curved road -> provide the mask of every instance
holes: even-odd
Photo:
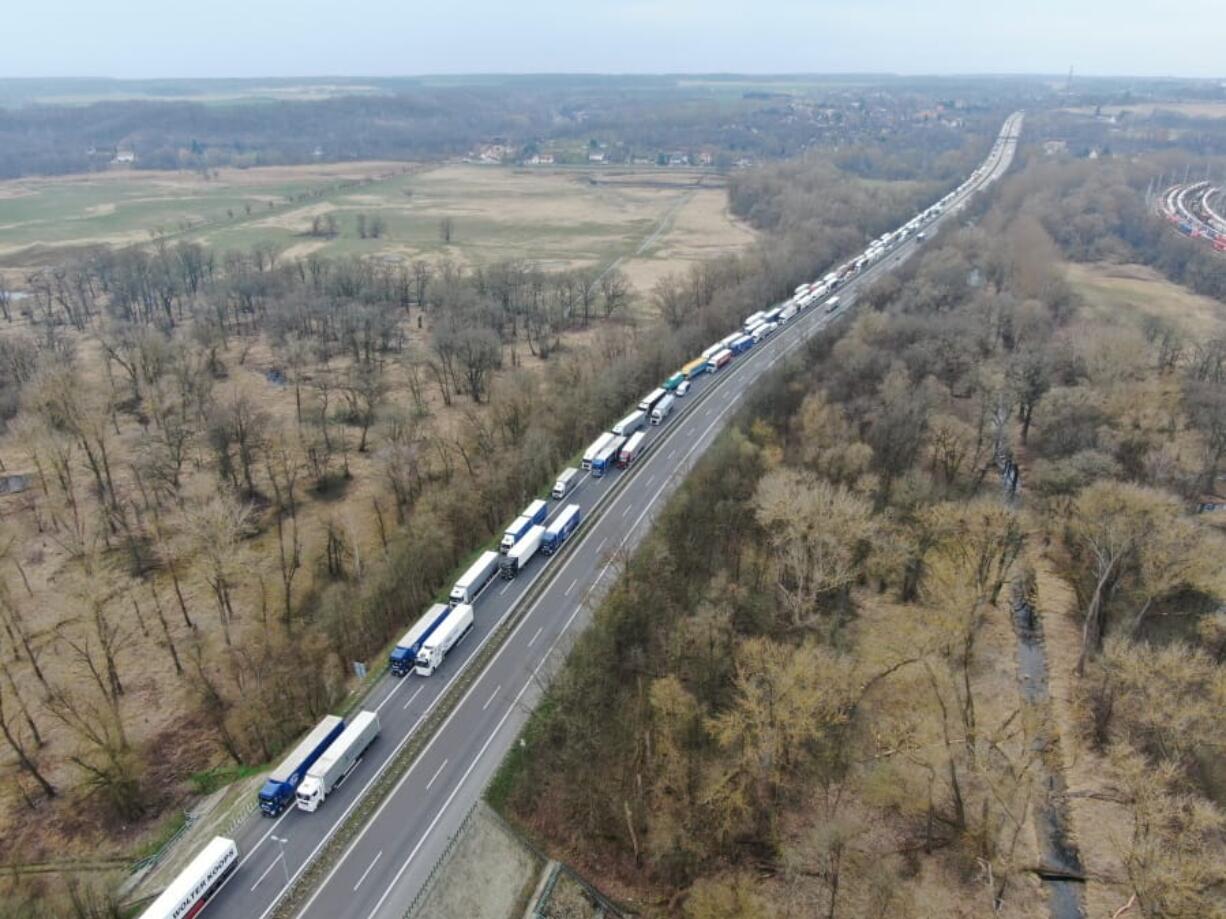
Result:
[[[474,802],[478,799],[540,697],[542,681],[561,660],[609,583],[618,549],[632,550],[651,526],[655,513],[718,434],[748,388],[782,358],[852,306],[856,290],[909,257],[916,245],[912,236],[842,287],[840,312],[829,315],[823,302],[815,303],[720,372],[699,377],[662,427],[649,427],[645,451],[632,468],[595,479],[587,475],[563,502],[551,502],[551,514],[570,502],[579,503],[588,519],[553,559],[534,559],[515,581],[493,580],[476,603],[477,623],[472,632],[431,678],[385,676],[363,704],[379,711],[383,733],[354,771],[315,814],[289,810],[275,820],[252,816],[233,834],[243,855],[240,866],[208,908],[210,917],[265,919],[276,910],[279,900],[309,865],[392,756],[412,737],[460,672],[508,615],[520,615],[517,625],[394,788],[295,916],[319,918],[401,919]],[[972,181],[927,229],[955,214],[975,191],[999,177],[1011,164],[1023,116],[1017,112],[1006,120],[995,147]],[[518,608],[529,591],[535,595],[526,611]]]

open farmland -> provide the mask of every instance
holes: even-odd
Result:
[[[0,616],[21,656],[7,658],[6,669],[35,709],[39,767],[67,801],[22,824],[31,779],[5,761],[0,793],[1,854],[26,860],[99,851],[117,857],[159,831],[157,817],[191,792],[194,771],[266,762],[297,727],[247,730],[254,692],[271,685],[269,661],[297,659],[300,630],[351,629],[350,592],[388,564],[409,518],[444,514],[443,493],[467,494],[459,475],[488,475],[487,520],[467,521],[461,538],[445,537],[437,569],[408,579],[424,595],[396,601],[415,609],[471,550],[471,532],[493,531],[526,487],[518,478],[504,483],[482,469],[518,469],[503,448],[497,465],[483,453],[505,415],[546,403],[555,383],[623,364],[638,332],[631,307],[644,303],[658,264],[672,270],[743,249],[756,235],[727,215],[725,190],[700,173],[566,170],[539,172],[459,164],[421,172],[397,163],[221,171],[216,178],[186,173],[126,173],[5,184],[0,192],[5,274],[13,288],[32,288],[89,246],[136,245],[165,270],[182,243],[200,243],[225,256],[222,268],[161,327],[146,331],[113,300],[83,329],[45,316],[41,294],[17,302],[41,305],[4,324],[4,345],[19,352],[34,345],[46,321],[70,344],[71,360],[34,380],[0,436],[0,468],[23,479],[3,507],[10,565],[0,576]],[[477,384],[461,370],[450,341],[481,343],[476,266],[510,275],[515,259],[525,306],[515,300],[505,339],[494,338]],[[109,789],[122,771],[166,792],[124,807],[125,833],[101,834],[115,799],[83,789],[74,756],[107,763]],[[83,444],[38,413],[58,400],[98,422],[111,469],[102,486],[80,480]],[[616,263],[630,283],[613,309],[602,291],[589,320],[565,280]],[[381,631],[363,649],[319,659],[318,705],[335,703],[349,686],[348,661],[381,659]],[[166,498],[150,487],[153,452],[177,419],[187,419]],[[200,701],[216,689],[243,701],[210,708],[252,745],[227,752],[215,744]],[[523,449],[525,468],[560,464],[574,436],[565,428]],[[408,260],[429,265],[430,284],[404,303],[386,292],[386,278],[410,274]],[[204,308],[229,301],[249,281],[265,292],[242,320]],[[193,409],[175,382],[176,417],[163,414],[160,390],[173,379],[198,380],[202,401]],[[252,475],[234,499],[217,497],[232,456]],[[244,460],[225,442],[231,419],[256,435]],[[384,216],[387,233],[361,240],[354,231],[358,213]],[[319,213],[334,215],[341,233],[326,239],[301,233]],[[131,356],[163,351],[148,379],[126,375]],[[49,450],[65,462],[64,488],[40,476]],[[158,528],[158,542],[116,535],[138,519]],[[324,257],[319,281],[291,260],[313,253]],[[345,270],[363,294],[341,294],[327,282]],[[282,252],[275,268],[250,252],[255,244]],[[455,238],[444,244],[437,227],[451,217]],[[90,721],[106,723],[111,734],[85,736]],[[227,525],[199,515],[228,514],[230,539],[217,536]],[[356,350],[356,337],[383,329]]]
[[[290,256],[349,254],[406,258],[444,256],[474,266],[511,258],[530,260],[546,269],[609,264],[618,259],[632,282],[648,285],[660,273],[656,262],[665,258],[670,263],[719,255],[748,245],[754,234],[727,214],[725,192],[719,177],[685,171],[533,170],[458,164],[425,170],[391,162],[321,166],[223,169],[207,180],[201,173],[127,172],[63,178],[19,180],[0,184],[0,264],[16,287],[31,270],[60,260],[68,251],[87,246],[145,244],[158,240],[203,242],[219,252],[269,243]],[[361,238],[357,228],[358,215],[385,223],[379,238]],[[310,236],[313,220],[335,219],[336,235]],[[440,222],[449,217],[454,227],[450,244],[441,239]]]

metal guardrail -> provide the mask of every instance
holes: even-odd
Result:
[[[560,566],[555,565],[538,578],[514,606],[508,610],[471,657],[462,666],[447,689],[435,700],[416,733],[406,740],[402,749],[386,760],[367,794],[355,801],[351,815],[334,829],[323,841],[318,855],[301,869],[301,873],[277,895],[266,914],[284,918],[297,903],[296,895],[304,888],[312,889],[320,872],[330,867],[340,851],[354,836],[354,825],[363,826],[372,809],[381,803],[435,734],[441,723],[458,705],[471,685],[540,595],[555,579]],[[644,464],[638,462],[632,471],[622,476],[599,498],[584,520],[583,528],[598,517],[604,506],[620,495],[637,477]],[[715,386],[705,389],[692,399],[690,412],[723,388],[722,383],[738,371],[735,369]],[[670,426],[669,434],[648,444],[643,455],[653,452],[669,440],[676,428]],[[861,274],[878,274],[893,267],[892,260],[886,259]],[[567,553],[579,542],[571,537],[555,557]],[[801,337],[799,344],[818,332],[824,324],[820,324]],[[834,320],[839,321],[849,311],[841,310]]]
[[[151,855],[132,863],[130,873],[134,874],[142,870],[153,867],[160,863],[170,850],[197,822],[198,818],[190,813],[186,813],[183,825],[162,844],[156,852]]]
[[[481,799],[477,799],[470,807],[456,831],[451,837],[432,867],[425,881],[404,913],[404,919],[412,919],[417,910],[421,907],[432,890],[440,870],[452,853],[471,823],[477,808],[481,803]]]

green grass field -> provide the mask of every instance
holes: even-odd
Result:
[[[120,173],[0,183],[0,266],[15,271],[53,263],[74,249],[89,245],[150,244],[154,239],[199,241],[221,252],[271,242],[292,258],[316,252],[328,256],[356,254],[408,258],[444,254],[474,265],[510,258],[527,258],[554,269],[582,263],[604,264],[631,254],[665,222],[660,245],[744,245],[746,233],[721,214],[725,193],[716,184],[694,190],[695,176],[681,171],[539,170],[460,164],[410,171],[403,164],[364,164],[222,171],[218,178],[206,180],[197,173]],[[387,228],[380,238],[359,238],[357,216],[380,217]],[[339,234],[330,238],[309,235],[314,216],[332,216]],[[693,202],[693,218],[674,227],[673,210]],[[453,221],[453,239],[446,245],[439,234],[443,217]]]

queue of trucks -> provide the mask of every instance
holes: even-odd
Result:
[[[370,711],[361,711],[307,771],[306,776],[296,789],[297,808],[307,812],[314,812],[334,789],[340,785],[356,766],[367,749],[380,733],[380,724],[377,713]]]
[[[966,188],[966,182],[899,229],[874,241],[860,257],[849,261],[817,281],[797,287],[794,296],[784,304],[748,315],[740,329],[703,351],[699,358],[688,362],[639,402],[636,409],[599,437],[583,452],[580,468],[595,477],[635,464],[646,445],[645,425],[662,426],[695,377],[720,370],[811,305],[825,298],[827,314],[838,310],[841,298],[831,295],[853,275],[875,262],[901,241],[925,237],[921,228],[936,218]],[[505,531],[497,552],[483,551],[450,591],[448,604],[434,603],[397,643],[390,655],[389,668],[395,676],[434,674],[450,652],[472,631],[475,621],[474,602],[496,574],[511,580],[538,554],[546,558],[555,554],[578,529],[584,518],[579,504],[569,503],[549,522],[547,502],[533,501]],[[269,774],[258,795],[260,812],[274,818],[292,804],[307,812],[316,811],[356,768],[381,731],[377,712],[360,711],[348,725],[338,716],[324,717]],[[145,911],[141,919],[180,919],[197,914],[238,866],[239,854],[235,842],[216,836]],[[581,469],[567,468],[561,472],[550,493],[559,502],[583,480]]]
[[[326,716],[316,726],[269,775],[258,794],[259,808],[265,816],[276,817],[289,805],[293,803],[298,786],[305,777],[308,770],[345,728],[343,719],[337,716]]]

